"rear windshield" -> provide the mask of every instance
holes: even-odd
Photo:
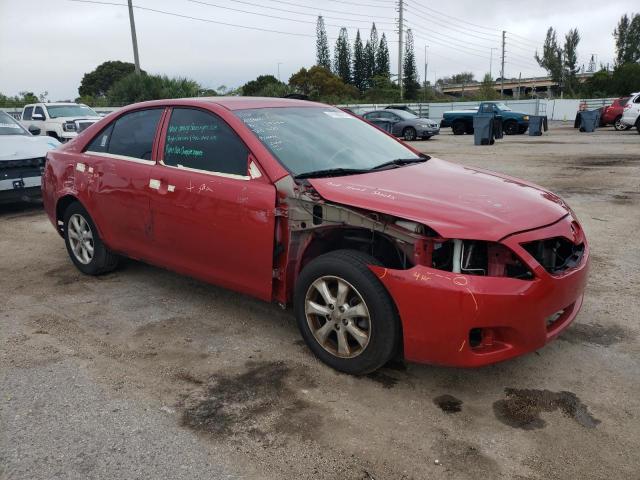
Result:
[[[30,135],[30,133],[23,127],[10,115],[5,112],[0,111],[0,135]]]

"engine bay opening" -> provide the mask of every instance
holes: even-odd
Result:
[[[497,277],[506,277],[522,279],[533,279],[533,274],[525,264],[507,247],[499,243],[473,240],[454,240],[434,239],[431,243],[426,245],[422,260],[418,263],[432,267],[440,270],[471,275]]]

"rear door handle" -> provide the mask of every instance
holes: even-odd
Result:
[[[160,193],[173,192],[175,191],[175,185],[168,184],[168,182],[163,182],[167,184],[166,189],[161,188],[162,186],[163,181],[162,181],[158,179],[150,179],[149,182],[149,187],[152,189],[159,191]]]

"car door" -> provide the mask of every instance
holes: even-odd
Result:
[[[47,116],[46,118],[45,110],[40,106],[34,106],[33,112],[30,116],[29,126],[33,125],[41,130],[41,135],[46,135],[45,123]]]
[[[158,262],[167,267],[225,287],[248,293],[270,301],[273,270],[275,188],[262,173],[243,141],[226,122],[212,112],[195,108],[174,107],[166,119],[160,143],[160,160],[153,168],[149,185],[154,190],[151,199],[154,252]]]
[[[125,253],[133,258],[148,259],[151,249],[150,198],[149,178],[151,169],[154,164],[155,147],[164,109],[159,108],[130,111],[120,116],[103,129],[90,143],[83,154],[83,162],[81,175],[87,179],[87,187],[90,211],[107,244],[112,250]]]

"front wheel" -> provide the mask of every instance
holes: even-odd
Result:
[[[416,140],[417,136],[417,134],[416,130],[412,127],[406,127],[403,131],[403,139],[406,141],[412,141]]]
[[[294,305],[297,324],[307,345],[319,359],[336,370],[355,375],[362,375],[374,371],[389,361],[395,353],[400,340],[400,323],[394,304],[386,290],[374,273],[369,269],[368,265],[380,265],[375,259],[361,252],[350,250],[338,250],[317,257],[304,268],[296,282]]]
[[[504,128],[504,133],[507,135],[514,135],[518,133],[519,129],[517,122],[511,121],[507,121],[504,125],[503,130]]]
[[[109,251],[100,238],[96,226],[86,210],[80,203],[75,202],[68,207],[64,215],[64,237],[68,253],[75,266],[82,272],[89,275],[98,275],[114,270],[117,266],[119,257]]]

